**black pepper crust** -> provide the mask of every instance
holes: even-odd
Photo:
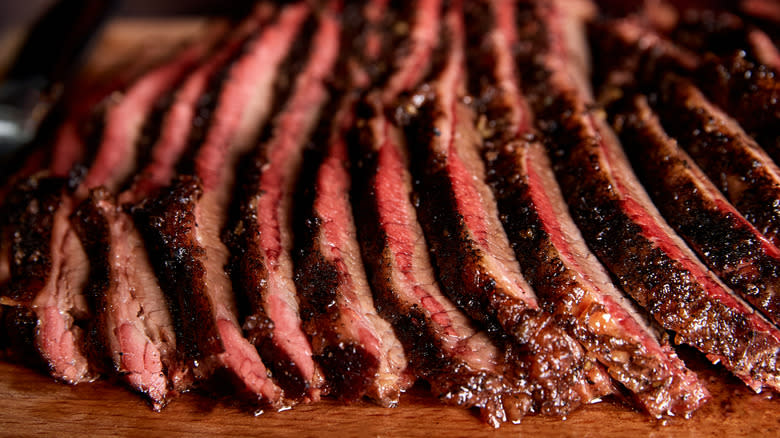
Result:
[[[714,112],[712,105],[690,81],[676,76],[668,76],[662,83],[657,107],[664,127],[679,143],[731,202],[759,231],[776,244],[780,243],[780,172],[769,158],[761,159],[763,151],[733,120],[722,114]]]
[[[780,262],[779,251],[769,243],[737,212],[724,209],[725,199],[713,196],[701,190],[700,186],[712,184],[705,176],[703,181],[691,175],[690,168],[696,166],[688,156],[680,150],[675,141],[666,135],[658,120],[638,95],[614,120],[638,175],[665,218],[699,255],[703,261],[731,287],[766,316],[777,324],[780,320]]]
[[[166,296],[169,309],[172,315],[177,339],[184,357],[190,362],[202,360],[224,351],[215,323],[212,306],[205,290],[205,268],[201,260],[203,249],[195,240],[194,230],[196,226],[195,209],[203,192],[198,177],[180,176],[168,187],[155,196],[146,199],[130,209],[137,226],[144,237],[149,255],[162,289]]]
[[[547,128],[552,142],[550,146],[557,176],[571,213],[591,248],[612,273],[622,288],[666,329],[675,332],[674,342],[689,344],[706,354],[714,362],[720,361],[731,371],[754,387],[764,385],[776,388],[780,387],[780,374],[777,369],[780,352],[780,340],[775,331],[763,330],[755,324],[759,317],[710,297],[698,278],[678,260],[661,248],[632,217],[626,206],[624,196],[618,191],[603,164],[604,156],[599,143],[600,139],[587,134],[584,122],[589,115],[577,97],[563,91],[537,112],[542,121],[554,117],[558,123],[539,123]]]
[[[106,293],[110,285],[111,277],[110,260],[110,245],[109,224],[97,205],[102,199],[109,199],[113,196],[105,189],[100,188],[91,191],[88,197],[76,209],[71,217],[71,223],[79,238],[90,261],[89,273],[84,292],[87,302],[95,317],[90,320],[85,335],[86,349],[90,365],[104,372],[113,369],[112,356],[109,340],[105,331],[108,302]]]
[[[588,399],[590,390],[601,391],[589,378],[589,371],[601,372],[585,356],[580,346],[554,322],[552,316],[538,309],[529,308],[527,304],[515,298],[497,282],[484,254],[472,236],[457,205],[454,188],[447,170],[447,157],[437,154],[430,145],[437,141],[439,135],[434,123],[443,110],[435,97],[429,93],[406,127],[406,135],[411,154],[415,193],[419,198],[417,213],[430,246],[432,262],[443,291],[472,318],[481,324],[500,344],[517,358],[517,374],[528,380],[535,410],[550,415],[564,415]],[[458,122],[462,124],[473,124],[473,119]]]
[[[0,295],[20,303],[30,303],[50,276],[52,268],[52,231],[56,212],[63,206],[67,181],[61,178],[39,177],[34,176],[15,186],[9,194],[4,206],[5,216],[3,221],[2,230],[10,240],[9,248],[11,257],[10,280]]]
[[[722,57],[707,56],[697,72],[697,82],[712,101],[737,120],[742,128],[754,138],[757,142],[776,162],[780,161],[780,99],[780,84],[777,80],[777,73],[762,65],[751,62],[743,52],[738,52]]]

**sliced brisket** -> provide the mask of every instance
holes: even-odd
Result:
[[[91,297],[96,322],[92,327],[107,363],[107,367],[122,376],[133,388],[146,395],[157,410],[164,405],[172,391],[185,391],[193,381],[183,358],[178,352],[175,333],[170,313],[150,262],[142,239],[130,216],[121,208],[121,204],[142,198],[169,181],[185,144],[195,101],[212,75],[236,53],[247,36],[259,25],[264,9],[260,9],[257,14],[247,19],[224,44],[187,78],[174,94],[168,111],[160,117],[159,136],[144,140],[154,145],[149,152],[151,161],[136,178],[132,188],[117,197],[104,188],[95,189],[79,208],[73,221],[90,256],[90,277],[87,287],[87,295]]]
[[[729,117],[707,100],[700,91],[688,80],[670,76],[661,85],[662,90],[658,107],[664,127],[679,143],[730,201],[758,230],[777,245],[780,240],[780,170],[767,154],[740,127],[735,120]]]
[[[708,271],[662,218],[635,177],[617,139],[599,115],[588,110],[590,91],[573,88],[566,72],[559,68],[567,62],[561,52],[545,50],[539,58],[539,66],[547,79],[531,86],[540,127],[544,128],[552,139],[551,151],[561,188],[572,215],[589,245],[627,293],[665,328],[675,332],[674,342],[690,344],[704,353],[711,361],[721,363],[756,391],[764,387],[777,389],[780,384],[777,366],[780,349],[780,332],[756,313]],[[544,33],[561,34],[547,14],[563,13],[554,8],[545,11],[540,9],[537,19],[544,24]]]
[[[230,280],[225,269],[230,254],[219,237],[227,220],[227,212],[235,176],[232,170],[240,157],[252,147],[269,112],[273,85],[279,66],[289,49],[309,11],[305,4],[297,3],[283,7],[275,22],[258,33],[247,45],[244,54],[232,64],[220,91],[204,139],[186,172],[175,179],[171,186],[160,191],[159,195],[145,199],[134,210],[137,224],[145,235],[152,260],[172,312],[177,338],[198,377],[207,378],[220,368],[255,400],[265,402],[274,407],[281,407],[281,391],[272,383],[256,349],[242,335]]]
[[[637,96],[617,118],[615,123],[619,130],[628,155],[642,181],[666,219],[696,251],[704,262],[740,295],[777,324],[780,320],[780,250],[763,236],[736,210],[673,139],[668,137],[656,116],[643,96]]]
[[[494,0],[492,13],[496,19],[496,27],[487,36],[488,40],[472,50],[489,68],[479,69],[479,88],[474,90],[476,107],[481,116],[482,135],[487,146],[483,153],[488,171],[488,180],[497,199],[500,217],[524,274],[537,293],[544,308],[550,311],[571,336],[578,340],[589,353],[603,364],[610,375],[628,389],[641,407],[653,416],[692,414],[708,397],[708,393],[692,372],[688,370],[667,343],[659,343],[659,330],[649,326],[626,296],[617,290],[595,256],[589,251],[569,213],[554,176],[546,151],[541,142],[533,138],[532,121],[524,97],[520,94],[510,47],[516,40],[514,25],[514,6],[511,2]]]
[[[474,115],[468,107],[459,101],[464,82],[464,28],[460,9],[453,5],[447,14],[444,44],[448,44],[446,60],[441,71],[432,84],[422,86],[410,101],[415,104],[402,106],[409,121],[407,128],[407,142],[411,150],[415,189],[419,197],[417,213],[428,241],[441,286],[447,295],[470,316],[496,334],[505,334],[511,340],[504,347],[519,355],[516,372],[528,379],[535,409],[546,414],[562,414],[611,391],[609,379],[598,364],[590,362],[577,342],[560,329],[549,316],[539,309],[534,293],[523,278],[498,217],[494,198],[484,180],[484,171],[479,154],[481,139],[474,126]]]
[[[79,239],[69,221],[69,217],[79,203],[79,198],[89,192],[86,182],[65,184],[62,178],[53,178],[49,181],[33,181],[35,187],[44,187],[43,193],[33,195],[20,204],[19,211],[26,211],[15,224],[14,261],[11,269],[12,277],[8,297],[18,305],[29,306],[38,318],[35,345],[54,376],[73,384],[90,379],[94,370],[89,369],[87,351],[100,354],[99,342],[95,340],[85,346],[79,324],[87,325],[84,319],[90,312],[83,294],[89,270],[89,262]],[[115,133],[111,138],[103,137],[91,172],[90,184],[117,187],[126,177],[126,171],[112,172],[115,162],[100,157],[132,155],[143,119],[156,98],[168,89],[197,59],[195,50],[187,50],[170,62],[159,67],[142,76],[126,90],[122,99],[112,104],[105,116],[105,133]],[[73,157],[85,156],[76,150],[84,145],[80,142],[71,144],[63,140],[56,144],[56,148],[70,147]],[[53,170],[64,171],[61,158],[52,163]],[[134,165],[123,162],[123,168],[129,171]],[[69,187],[80,187],[75,194],[70,194]],[[35,270],[37,275],[31,276],[28,270]],[[40,209],[42,200],[47,208]]]
[[[385,406],[395,406],[398,402],[400,394],[409,384],[404,374],[407,364],[403,349],[390,324],[380,317],[375,307],[363,265],[349,198],[351,180],[344,133],[354,118],[351,97],[347,97],[333,120],[329,135],[325,135],[324,157],[317,171],[312,190],[313,202],[303,238],[300,262],[297,266],[296,279],[302,299],[302,314],[305,328],[312,337],[313,347],[337,396],[346,400],[353,400],[365,394]]]
[[[293,196],[301,165],[303,150],[328,98],[325,82],[332,74],[339,52],[339,26],[329,9],[323,13],[310,47],[304,47],[310,55],[302,55],[306,61],[297,75],[294,68],[288,72],[292,85],[289,98],[280,104],[282,110],[275,118],[268,140],[257,148],[247,175],[242,178],[240,193],[240,220],[232,227],[230,239],[233,253],[232,270],[237,295],[246,302],[244,330],[248,338],[257,348],[271,370],[275,379],[290,398],[318,400],[323,385],[321,372],[312,355],[321,355],[321,350],[313,351],[302,325],[295,285],[291,250],[293,246],[292,225]],[[331,367],[327,376],[331,376],[339,368]],[[315,343],[318,335],[307,330]]]
[[[486,421],[496,427],[508,417],[516,421],[529,409],[528,400],[517,383],[503,377],[504,358],[485,333],[477,330],[468,318],[441,292],[435,279],[423,233],[418,221],[413,202],[411,175],[408,173],[402,134],[384,115],[376,96],[372,104],[366,101],[359,112],[359,116],[355,155],[359,156],[354,187],[356,215],[363,255],[379,313],[392,324],[408,356],[410,366],[415,375],[428,381],[434,394],[446,403],[480,408]]]

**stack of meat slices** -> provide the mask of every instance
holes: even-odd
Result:
[[[62,382],[77,384],[104,376],[125,383],[159,410],[185,390],[204,389],[234,396],[256,409],[281,409],[330,397],[349,402],[365,397],[383,406],[397,406],[402,393],[419,379],[445,404],[475,409],[494,427],[534,414],[562,416],[605,397],[620,397],[653,417],[689,416],[711,397],[705,385],[677,355],[674,346],[685,343],[756,390],[780,391],[780,170],[773,160],[780,159],[776,9],[759,1],[733,11],[684,10],[653,0],[626,6],[603,2],[602,9],[587,0],[525,1],[500,0],[334,1],[261,3],[231,28],[216,27],[162,61],[138,62],[97,82],[78,84],[61,112],[52,117],[0,188],[0,343],[5,358],[40,367]]]

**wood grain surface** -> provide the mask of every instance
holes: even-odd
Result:
[[[662,421],[653,420],[616,399],[609,399],[577,411],[566,419],[535,417],[528,417],[519,425],[507,424],[496,430],[482,424],[475,411],[444,406],[427,394],[424,387],[416,387],[403,396],[399,408],[386,409],[364,402],[346,405],[330,400],[311,405],[303,405],[284,412],[267,412],[257,416],[229,401],[192,393],[175,400],[160,413],[153,412],[140,397],[120,385],[102,381],[74,387],[58,383],[39,371],[0,361],[0,436],[166,436],[277,436],[282,437],[335,436],[341,437],[362,436],[432,437],[445,436],[570,436],[574,437],[625,436],[780,436],[780,400],[773,394],[755,394],[720,368],[710,365],[697,353],[684,350],[681,357],[705,380],[714,398],[688,420],[676,418]],[[88,70],[101,70],[135,50],[158,50],[166,44],[175,44],[183,38],[193,36],[203,29],[204,20],[154,21],[134,21],[113,22],[96,48]],[[12,45],[7,36],[0,46],[0,61],[8,56]]]
[[[628,436],[691,436],[780,436],[780,400],[770,394],[756,395],[720,368],[707,365],[694,353],[686,361],[700,374],[713,394],[713,399],[689,419],[675,418],[660,421],[651,419],[618,400],[612,398],[581,409],[567,418],[526,417],[520,425],[507,424],[496,430],[482,423],[475,411],[441,405],[420,386],[403,395],[398,408],[382,408],[363,401],[348,406],[328,399],[311,405],[301,405],[284,412],[267,412],[257,416],[229,401],[194,393],[185,394],[158,413],[153,412],[139,396],[118,385],[102,381],[73,387],[55,382],[40,372],[0,361],[0,436],[51,436],[55,435],[112,436],[248,436],[308,437],[331,436],[344,437],[361,436],[428,437],[451,436],[569,436],[573,437]]]

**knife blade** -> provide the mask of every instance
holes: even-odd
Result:
[[[6,162],[10,156],[33,139],[40,124],[60,97],[69,79],[73,76],[95,38],[108,18],[119,4],[119,0],[57,0],[33,25],[26,39],[0,84],[0,163]]]

